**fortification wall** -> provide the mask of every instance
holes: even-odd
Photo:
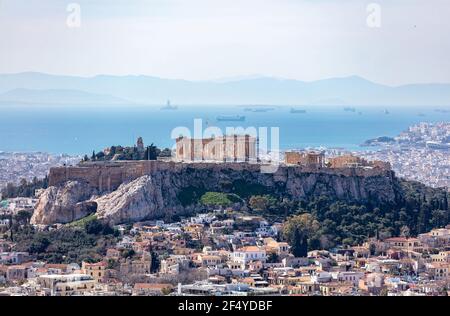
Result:
[[[49,186],[60,186],[69,180],[86,182],[92,189],[96,189],[100,192],[108,192],[116,190],[122,183],[131,181],[145,175],[151,175],[157,172],[168,171],[168,172],[179,173],[191,168],[199,170],[206,169],[216,172],[231,171],[261,172],[261,164],[241,163],[222,163],[194,162],[190,163],[155,161],[118,161],[116,162],[103,162],[83,163],[77,166],[61,167],[55,167],[50,169],[49,178]],[[285,181],[290,174],[318,173],[322,174],[337,175],[345,177],[350,177],[393,176],[393,172],[379,168],[315,168],[302,166],[280,165],[278,171],[272,175],[278,181]]]

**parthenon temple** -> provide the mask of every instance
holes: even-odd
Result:
[[[230,135],[226,136],[214,137],[211,138],[195,139],[187,137],[180,137],[176,139],[176,160],[181,161],[232,161],[236,162],[243,161],[254,161],[257,157],[257,139],[249,135]]]

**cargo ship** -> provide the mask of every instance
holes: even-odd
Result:
[[[245,116],[237,115],[219,115],[221,116],[217,116],[216,120],[219,121],[245,121],[246,117]]]
[[[302,114],[306,113],[306,110],[302,109],[291,108],[290,111],[290,113],[295,114]]]
[[[171,105],[170,100],[168,100],[166,106],[162,107],[161,110],[177,110],[178,108],[177,106]]]

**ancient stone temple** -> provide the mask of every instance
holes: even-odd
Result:
[[[369,166],[369,163],[363,158],[357,156],[349,155],[342,155],[344,156],[332,157],[334,158],[329,158],[329,164],[331,168],[345,168]]]
[[[377,161],[368,161],[365,159],[357,156],[349,155],[344,155],[342,156],[334,157],[328,159],[328,163],[331,168],[352,168],[365,167],[378,168],[386,170],[390,170],[391,166],[389,162]]]
[[[285,163],[288,164],[300,165],[308,167],[314,167],[319,168],[324,167],[325,156],[323,152],[315,151],[289,151],[285,153]]]
[[[255,161],[257,156],[257,138],[247,135],[229,135],[225,136],[210,138],[196,139],[185,137],[179,137],[176,141],[176,160],[181,161],[221,161],[219,162],[230,161],[236,162],[243,161]]]

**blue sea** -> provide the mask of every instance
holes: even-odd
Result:
[[[139,135],[143,137],[145,144],[153,143],[160,147],[171,147],[174,143],[170,133],[175,127],[184,126],[193,131],[194,118],[203,118],[203,127],[216,126],[224,129],[228,126],[280,127],[280,149],[297,149],[311,147],[344,148],[350,150],[362,150],[360,146],[365,140],[381,136],[396,136],[411,125],[422,122],[450,121],[450,113],[437,112],[434,107],[356,107],[356,112],[347,111],[341,106],[321,106],[301,107],[307,111],[303,114],[291,114],[289,106],[279,107],[269,112],[244,112],[244,107],[234,106],[179,106],[179,110],[161,110],[158,106],[100,107],[75,106],[61,108],[40,106],[2,106],[0,110],[0,151],[13,151],[28,152],[39,151],[57,154],[83,154],[101,150],[112,145],[133,145]],[[246,115],[245,122],[217,122],[216,117],[220,115]],[[385,113],[386,108],[389,114]]]

